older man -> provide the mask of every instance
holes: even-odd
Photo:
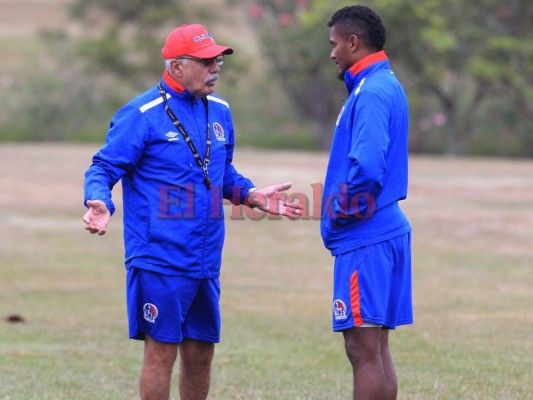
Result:
[[[214,353],[214,344],[220,341],[219,277],[224,236],[223,199],[229,199],[233,203],[257,207],[270,213],[294,218],[302,212],[299,205],[286,203],[279,193],[292,186],[288,183],[258,189],[233,167],[234,129],[228,102],[213,93],[225,55],[233,54],[233,49],[218,45],[204,27],[198,24],[180,26],[169,34],[162,50],[166,66],[162,79],[159,83],[118,110],[111,123],[104,146],[95,155],[85,178],[85,203],[89,211],[83,216],[86,231],[104,235],[114,208],[110,190],[121,179],[123,188],[125,261],[127,273],[127,300],[130,338],[144,340],[144,360],[140,381],[141,399],[169,399],[172,369],[179,353],[179,391],[181,400],[206,398],[209,390],[211,365]]]

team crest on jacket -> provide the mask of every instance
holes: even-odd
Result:
[[[336,321],[337,320],[343,320],[347,318],[347,308],[345,304],[342,300],[336,298],[333,302],[333,313]]]
[[[215,134],[217,140],[220,141],[226,141],[224,130],[222,126],[217,122],[216,121],[213,125],[214,134]]]
[[[158,314],[158,310],[156,306],[154,304],[150,303],[145,303],[143,307],[143,309],[144,319],[148,321],[148,322],[155,323],[155,319],[157,318]]]

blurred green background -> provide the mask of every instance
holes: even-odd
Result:
[[[328,149],[335,119],[347,94],[343,84],[336,79],[337,70],[330,58],[328,19],[335,10],[353,2],[318,0],[265,1],[237,0],[199,0],[184,2],[168,0],[118,2],[110,0],[1,0],[0,31],[0,141],[31,141],[102,142],[113,112],[132,97],[154,85],[160,78],[163,67],[160,50],[167,34],[174,26],[196,22],[204,24],[219,43],[233,46],[236,51],[225,63],[217,92],[231,103],[239,145],[265,148],[319,150]],[[369,5],[381,14],[388,31],[386,50],[396,73],[407,89],[411,110],[410,146],[412,153],[533,157],[533,66],[532,3],[526,0],[495,1],[437,0],[375,0],[359,2]]]

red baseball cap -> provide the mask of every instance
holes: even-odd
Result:
[[[162,51],[163,59],[170,59],[186,55],[201,58],[212,58],[223,54],[228,55],[233,53],[233,48],[217,45],[213,38],[205,28],[199,24],[184,24],[171,32],[168,36]]]

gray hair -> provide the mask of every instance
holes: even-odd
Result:
[[[165,66],[168,72],[171,72],[171,62],[179,59],[183,65],[187,64],[188,62],[188,60],[184,58],[174,58],[170,59],[165,59]]]

